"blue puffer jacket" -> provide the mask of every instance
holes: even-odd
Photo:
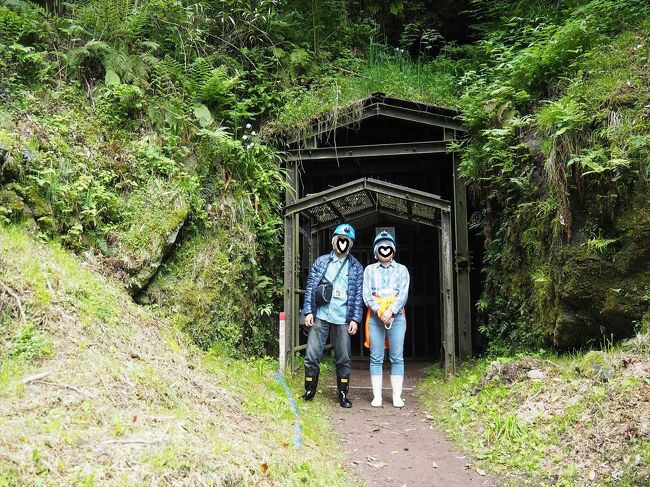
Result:
[[[363,317],[363,299],[362,295],[363,287],[363,267],[359,261],[349,253],[348,289],[347,291],[348,299],[346,317],[346,322],[354,321],[360,325]],[[328,265],[334,258],[333,250],[331,253],[318,257],[315,261],[309,274],[306,287],[303,308],[303,312],[305,316],[309,314],[316,314],[315,289],[321,282],[326,272]]]

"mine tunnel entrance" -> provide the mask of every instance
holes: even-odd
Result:
[[[470,271],[470,248],[481,248],[468,229],[468,207],[464,182],[458,173],[459,160],[452,147],[464,133],[454,111],[376,94],[327,119],[327,123],[318,122],[303,136],[289,141],[285,159],[289,189],[286,194],[285,231],[285,320],[280,329],[280,360],[282,368],[293,363],[294,355],[305,349],[306,337],[301,328],[301,307],[308,272],[315,258],[331,250],[331,233],[335,226],[344,221],[355,226],[357,237],[352,252],[364,266],[374,262],[372,243],[378,229],[388,227],[395,232],[397,241],[396,260],[410,268],[411,284],[406,311],[408,325],[404,351],[406,359],[439,362],[452,374],[457,361],[471,356],[476,328],[471,317],[480,280],[477,271]],[[353,357],[367,360],[368,350],[363,348],[363,329],[352,341]]]

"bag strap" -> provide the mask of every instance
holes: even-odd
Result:
[[[330,265],[333,259],[330,260],[327,265],[326,269],[320,282],[319,285],[323,283],[323,281],[330,282],[331,285],[337,278],[345,265],[345,263],[348,261],[349,253],[344,260],[341,266],[337,272],[332,282],[328,281],[325,276]]]
[[[336,280],[343,269],[348,260],[349,254],[348,254],[344,260],[341,266],[337,272],[332,282],[336,281]]]

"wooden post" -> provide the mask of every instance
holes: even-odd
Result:
[[[455,345],[455,327],[453,289],[453,282],[452,278],[453,274],[452,239],[451,229],[450,214],[446,211],[441,211],[441,234],[442,238],[441,247],[442,288],[444,316],[443,331],[444,365],[447,378],[455,373],[455,362],[456,358]]]
[[[470,269],[468,235],[467,208],[466,185],[464,180],[458,171],[459,159],[452,153],[454,192],[454,214],[455,236],[455,283],[459,347],[459,355],[461,361],[471,357],[472,351],[471,310],[470,285]]]
[[[292,360],[291,353],[291,340],[292,334],[291,326],[293,315],[293,266],[292,237],[293,218],[290,216],[285,217],[284,240],[284,304],[285,324],[284,329],[280,331],[280,348],[280,365],[285,367]]]
[[[294,330],[298,318],[295,311],[296,296],[295,277],[295,266],[297,249],[295,247],[296,235],[298,231],[297,226],[297,218],[293,215],[285,215],[284,242],[284,308],[285,318],[284,339],[284,348],[280,349],[280,363],[284,364],[285,368],[293,364]],[[285,191],[285,204],[289,205],[295,202],[297,195],[297,169],[296,162],[288,161],[286,164],[286,175],[287,187]],[[282,348],[283,344],[279,343]]]
[[[299,284],[299,278],[297,270],[299,266],[300,256],[299,236],[300,214],[294,214],[292,227],[293,237],[292,244],[293,252],[292,273],[293,277],[292,294],[293,301],[292,302],[292,320],[291,325],[293,333],[293,338],[291,346],[291,370],[293,373],[294,367],[294,357],[295,349],[299,344],[300,324],[299,326],[300,300],[300,295],[298,294]]]
[[[438,356],[437,356],[440,367],[444,367],[445,357],[444,345],[445,329],[444,293],[443,282],[443,269],[444,265],[442,253],[442,232],[440,227],[437,228],[438,246],[438,301],[439,305],[438,314],[440,330],[440,348],[437,350]]]

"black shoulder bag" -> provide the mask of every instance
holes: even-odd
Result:
[[[318,306],[326,304],[330,302],[332,297],[333,291],[333,283],[330,282],[324,277],[327,271],[327,267],[325,273],[321,282],[315,289],[315,297],[316,305]],[[334,278],[335,282],[340,273],[348,260],[348,255],[346,257]]]

